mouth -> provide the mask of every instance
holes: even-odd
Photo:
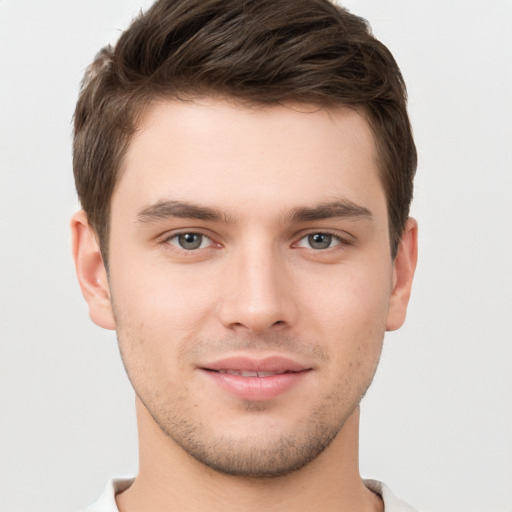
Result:
[[[213,371],[222,374],[234,375],[238,375],[244,377],[256,377],[260,378],[271,377],[277,375],[281,375],[289,373],[298,373],[298,372],[286,370],[282,371],[248,371],[231,369],[215,370],[210,370],[205,368],[205,370]]]
[[[271,357],[263,359],[258,359],[243,357],[233,357],[207,364],[198,368],[208,378],[223,392],[247,401],[261,401],[270,400],[290,391],[300,384],[313,369],[307,366],[287,358],[279,357]]]
[[[265,377],[280,374],[301,372],[312,368],[308,366],[289,358],[280,356],[272,356],[263,358],[259,358],[243,356],[234,356],[218,360],[202,365],[203,369],[221,373],[240,375],[250,377]]]

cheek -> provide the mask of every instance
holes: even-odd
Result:
[[[314,311],[323,326],[331,330],[363,329],[363,330],[375,328],[383,330],[388,309],[391,289],[391,270],[382,268],[376,269],[371,266],[346,266],[322,276],[316,275],[313,281],[307,279],[303,280],[304,286],[299,295],[307,297],[306,310]]]
[[[140,375],[146,380],[170,383],[176,375],[187,368],[187,348],[192,340],[197,339],[207,319],[211,317],[212,301],[206,286],[193,282],[185,275],[171,274],[164,269],[157,269],[153,266],[149,272],[142,268],[129,274],[119,265],[111,277],[111,290],[120,349],[126,369],[136,389],[140,387],[135,383]]]
[[[357,268],[345,269],[337,276],[332,276],[321,285],[315,287],[316,293],[310,294],[303,317],[313,323],[314,335],[322,343],[330,343],[330,350],[336,362],[335,366],[346,369],[364,366],[371,368],[377,364],[384,336],[390,295],[390,278],[382,278],[388,274],[382,268],[380,272],[364,272]]]
[[[193,329],[215,302],[214,291],[209,283],[210,280],[201,269],[195,271],[190,264],[179,267],[173,266],[164,261],[138,261],[134,258],[127,262],[120,259],[116,267],[116,273],[111,276],[112,293],[115,299],[116,310],[118,314],[123,316],[125,320],[133,320],[138,319],[144,323],[144,329],[147,335],[156,334],[161,329],[165,331],[167,336],[173,333],[179,334],[183,330]]]
[[[142,294],[145,299],[139,303],[133,295],[123,296],[120,289],[118,295],[114,295],[114,311],[117,327],[117,336],[122,360],[127,374],[137,395],[148,405],[162,399],[166,402],[170,395],[177,399],[185,392],[182,375],[189,371],[189,358],[183,356],[187,353],[182,339],[190,336],[190,321],[185,317],[187,310],[181,301],[164,301],[161,296]],[[117,296],[123,297],[119,302],[115,300]]]

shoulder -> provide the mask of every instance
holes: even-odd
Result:
[[[134,481],[133,477],[128,479],[116,479],[109,481],[105,487],[103,492],[97,501],[82,511],[83,512],[119,512],[116,504],[115,495],[127,489]]]
[[[383,483],[379,481],[366,479],[364,482],[367,488],[379,495],[382,499],[384,504],[384,512],[418,512],[418,511],[395,496],[389,488]]]
[[[133,483],[134,478],[128,479],[115,479],[108,482],[103,492],[97,501],[81,512],[119,512],[115,500],[115,495],[127,489]],[[389,488],[382,482],[375,480],[365,480],[364,482],[367,488],[379,495],[382,499],[384,503],[384,512],[418,512],[418,511],[395,496]]]

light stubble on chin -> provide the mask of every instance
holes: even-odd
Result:
[[[373,368],[367,368],[367,379],[354,378],[350,375],[340,375],[336,386],[318,399],[317,406],[306,412],[303,420],[290,431],[267,436],[250,432],[244,437],[238,438],[216,431],[196,413],[200,405],[196,403],[186,386],[170,396],[164,398],[157,383],[143,377],[148,368],[133,351],[133,344],[126,352],[122,347],[127,345],[120,343],[121,353],[126,370],[138,397],[162,432],[174,443],[200,463],[218,472],[229,475],[256,478],[275,478],[299,470],[320,455],[338,434],[363,397],[373,377],[377,362]],[[330,355],[320,344],[276,335],[264,338],[249,337],[243,338],[234,337],[213,341],[200,341],[188,344],[176,353],[179,364],[186,367],[197,358],[205,355],[210,357],[233,350],[274,350],[304,357],[321,367],[329,363]],[[256,419],[268,411],[265,403],[243,402],[239,405],[243,414],[254,414]],[[350,366],[357,372],[361,370],[361,360]],[[129,333],[123,329],[117,336],[126,340]]]
[[[328,417],[327,411],[332,409],[341,397],[329,397],[321,400],[322,406],[311,412],[309,416],[303,423],[299,431],[291,435],[283,434],[272,440],[255,438],[250,431],[246,439],[234,439],[223,435],[215,436],[208,432],[201,423],[194,424],[185,416],[178,416],[170,410],[156,412],[153,404],[143,403],[155,422],[166,436],[197,461],[216,471],[227,475],[254,478],[274,478],[289,474],[302,468],[323,452],[334,439],[356,407],[359,401],[340,418]],[[245,410],[256,415],[265,413],[265,406],[258,403],[244,402],[241,407]]]

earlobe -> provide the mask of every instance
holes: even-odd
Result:
[[[113,313],[109,285],[105,267],[97,239],[93,229],[88,222],[86,213],[81,210],[74,214],[71,220],[72,249],[78,280],[84,297],[88,304],[90,317],[95,324],[107,329],[116,329]]]
[[[386,331],[392,331],[398,329],[402,326],[405,320],[415,270],[417,261],[417,238],[418,228],[417,223],[414,219],[409,218],[405,227],[393,266],[393,288],[390,299],[388,314],[386,325]]]

